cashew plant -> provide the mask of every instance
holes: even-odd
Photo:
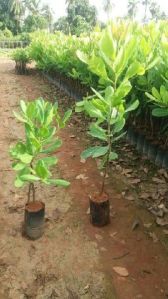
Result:
[[[124,41],[114,40],[110,25],[103,33],[98,45],[98,53],[94,52],[91,56],[87,56],[84,52],[78,51],[77,54],[78,58],[86,64],[90,70],[99,76],[99,80],[100,86],[107,86],[103,89],[99,88],[99,92],[92,88],[94,95],[83,99],[83,101],[77,103],[76,107],[76,111],[79,112],[83,111],[91,117],[92,121],[89,128],[89,135],[97,139],[100,145],[93,146],[86,149],[80,156],[85,159],[89,157],[96,158],[101,157],[102,161],[101,166],[105,168],[101,191],[102,194],[104,190],[104,183],[109,162],[119,157],[113,148],[114,143],[118,141],[122,137],[124,133],[123,129],[126,121],[127,114],[138,107],[139,103],[138,99],[132,99],[127,103],[128,96],[132,88],[131,79],[135,76],[144,74],[147,67],[144,62],[143,64],[138,61],[138,38],[128,29],[127,36]]]
[[[67,187],[70,183],[64,179],[52,178],[51,167],[58,163],[58,159],[55,155],[55,152],[61,147],[62,143],[61,139],[58,137],[58,133],[61,128],[64,128],[71,114],[71,110],[67,111],[61,119],[61,117],[58,112],[58,105],[46,101],[42,98],[39,98],[31,102],[20,101],[21,113],[14,112],[16,119],[20,122],[24,124],[25,132],[25,138],[22,140],[18,140],[17,144],[10,147],[10,155],[14,161],[12,165],[13,168],[16,172],[15,187],[22,187],[27,184],[29,185],[28,198],[28,203],[31,199],[35,202],[35,183],[43,183],[47,185],[51,185]]]

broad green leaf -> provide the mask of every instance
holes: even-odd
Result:
[[[134,102],[128,105],[126,111],[125,109],[125,113],[127,113],[133,111],[137,109],[139,105],[139,101],[137,100],[134,101]]]
[[[99,47],[102,53],[106,56],[111,60],[114,60],[115,58],[115,51],[116,53],[115,45],[112,35],[111,27],[109,25],[104,32],[102,34],[102,38],[101,38],[99,43]]]
[[[70,108],[68,111],[66,111],[64,115],[62,120],[65,125],[71,116],[72,112],[72,111]]]
[[[153,101],[157,101],[156,98],[147,92],[145,92],[145,94],[149,99]]]
[[[39,160],[36,164],[35,169],[37,176],[41,178],[42,179],[47,179],[49,177],[50,173],[48,170],[47,166],[46,165],[43,160]]]
[[[122,118],[117,121],[116,122],[114,125],[114,127],[113,132],[116,133],[120,132],[123,128],[125,124],[125,118]]]
[[[162,108],[156,108],[152,110],[152,115],[158,117],[167,117],[168,115],[168,109]]]
[[[29,174],[25,174],[25,175],[20,176],[20,179],[23,181],[28,181],[33,182],[41,180],[40,179],[40,178],[34,175]]]
[[[153,67],[159,63],[160,59],[160,57],[158,57],[153,60],[154,61],[149,62],[149,63],[146,68],[146,70],[152,69]]]
[[[160,101],[161,99],[160,93],[158,91],[155,87],[152,87],[152,93],[154,97]]]
[[[96,147],[91,147],[82,152],[81,157],[83,159],[87,159],[88,157],[92,157],[94,158],[98,157],[103,156],[108,152],[109,147],[107,146],[94,146]]]
[[[15,162],[12,164],[12,168],[16,171],[19,171],[25,168],[25,164],[23,163],[19,163]]]
[[[28,164],[32,161],[33,157],[33,156],[26,153],[22,154],[21,155],[20,153],[19,158],[21,161],[22,162],[26,164]]]
[[[102,119],[105,119],[104,115],[103,115],[101,110],[95,107],[91,101],[85,101],[85,109],[89,115],[90,117],[94,117]]]
[[[136,75],[137,74],[139,75],[143,75],[145,73],[145,69],[142,65],[142,64],[137,61],[135,61],[128,67],[125,77],[125,79],[129,79]]]
[[[108,77],[105,64],[103,60],[100,56],[97,56],[93,53],[90,59],[89,60],[88,66],[90,71],[92,72],[101,78],[108,82],[112,81]]]
[[[47,149],[43,150],[42,149],[42,153],[50,153],[55,151],[59,148],[61,147],[62,143],[63,142],[59,139],[58,139],[50,145]]]
[[[90,131],[89,134],[93,137],[95,137],[101,140],[107,141],[107,137],[108,138],[106,134],[106,131],[97,125],[96,124],[92,124],[90,127]]]
[[[26,103],[22,100],[21,99],[20,104],[21,108],[24,114],[26,114],[26,110],[27,108]]]
[[[77,50],[76,54],[77,56],[83,63],[88,64],[88,59],[87,55],[83,52],[79,50]]]
[[[54,157],[46,157],[41,159],[46,165],[51,166],[57,164],[58,160],[58,158]]]
[[[70,184],[71,183],[67,181],[62,179],[49,179],[48,181],[49,183],[57,186],[68,187]]]
[[[117,89],[114,94],[114,98],[118,98],[121,99],[126,97],[130,91],[132,87],[130,82],[128,80],[124,80],[124,82],[123,80]]]
[[[23,186],[25,182],[23,181],[18,177],[16,177],[14,184],[16,188],[20,188],[23,187]]]
[[[25,124],[26,120],[26,119],[16,112],[14,110],[13,113],[16,119],[20,121],[20,122],[24,122]]]
[[[112,161],[118,158],[118,154],[114,152],[110,152],[109,159],[109,161]]]

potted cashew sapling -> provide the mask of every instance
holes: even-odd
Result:
[[[15,69],[18,74],[23,75],[27,73],[27,64],[31,62],[31,58],[30,57],[28,48],[20,48],[19,50],[19,48],[15,50],[12,54],[12,58],[15,62]]]
[[[78,58],[88,65],[89,70],[98,75],[101,86],[106,86],[99,91],[99,92],[93,89],[94,95],[84,99],[76,104],[76,112],[84,112],[89,115],[92,121],[89,128],[89,134],[94,138],[101,144],[87,148],[81,155],[84,160],[90,157],[95,158],[102,158],[101,166],[104,170],[104,174],[101,187],[99,191],[90,197],[90,217],[92,225],[101,226],[108,224],[110,219],[109,196],[105,191],[105,180],[108,169],[109,163],[118,157],[117,153],[114,151],[113,146],[124,134],[124,127],[126,120],[127,114],[138,107],[139,103],[137,99],[132,100],[127,103],[126,98],[131,90],[132,86],[130,80],[133,77],[137,75],[143,75],[145,71],[145,65],[140,63],[137,59],[136,54],[138,50],[138,44],[135,37],[130,33],[128,38],[118,42],[113,39],[111,28],[109,26],[104,32],[98,46],[100,54],[94,53],[90,56],[89,56],[79,51],[77,52]]]
[[[36,201],[36,185],[39,184],[68,187],[70,183],[65,180],[52,177],[51,167],[58,163],[58,158],[51,155],[54,152],[61,147],[62,142],[58,135],[59,129],[64,128],[71,114],[71,110],[69,110],[64,114],[63,118],[60,117],[57,104],[52,104],[41,98],[39,98],[34,101],[26,103],[20,100],[21,114],[14,112],[15,117],[24,125],[25,131],[25,138],[18,140],[17,144],[16,144],[10,148],[10,154],[13,160],[12,167],[17,173],[14,186],[20,188],[28,185],[27,201],[25,207],[24,231],[29,238],[34,239],[40,238],[43,233],[44,229],[45,203],[42,201]]]

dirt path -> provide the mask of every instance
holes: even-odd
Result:
[[[15,76],[13,63],[8,60],[0,59],[0,90],[1,94],[0,109],[0,122],[1,136],[0,147],[1,151],[0,196],[0,217],[0,298],[5,299],[51,299],[55,298],[66,299],[90,298],[101,299],[168,299],[168,259],[166,250],[159,241],[151,239],[147,230],[141,225],[133,232],[131,228],[133,219],[139,216],[143,224],[152,222],[152,216],[142,209],[136,207],[132,204],[125,201],[115,190],[115,181],[110,178],[106,187],[111,197],[111,224],[104,228],[99,229],[91,226],[88,219],[88,196],[100,183],[100,175],[94,162],[90,160],[85,163],[80,162],[79,154],[86,144],[86,136],[82,133],[79,125],[72,121],[68,128],[63,131],[62,136],[64,143],[62,150],[57,154],[60,158],[59,169],[63,176],[71,181],[71,186],[66,190],[55,188],[39,188],[38,198],[46,202],[47,215],[45,233],[41,239],[34,242],[28,240],[21,236],[21,225],[23,218],[25,195],[24,190],[16,190],[13,186],[14,173],[11,169],[8,151],[9,145],[20,136],[21,129],[13,117],[12,110],[17,108],[20,98],[27,99],[32,99],[39,96],[52,97],[56,95],[62,98],[58,90],[53,90],[49,85],[36,75],[24,76]],[[125,267],[129,271],[129,276],[124,278],[114,272],[113,266]],[[84,179],[76,179],[81,173]]]

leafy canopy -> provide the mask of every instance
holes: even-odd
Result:
[[[50,155],[60,148],[62,143],[61,139],[57,136],[59,129],[64,128],[67,122],[70,117],[72,111],[70,110],[67,111],[61,119],[61,117],[58,112],[58,104],[52,104],[46,101],[45,102],[43,98],[39,98],[34,101],[26,103],[22,99],[20,102],[21,113],[14,112],[16,119],[24,125],[25,129],[25,140],[19,140],[16,145],[10,147],[10,153],[14,161],[12,165],[13,169],[18,173],[15,180],[15,187],[23,187],[26,183],[41,182],[50,185],[50,184],[58,186],[68,186],[70,183],[62,179],[53,179],[51,174],[50,168],[58,163],[58,158],[50,156]]]

